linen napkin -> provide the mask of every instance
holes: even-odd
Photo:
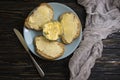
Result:
[[[101,57],[102,53],[103,47],[102,39],[105,39],[108,35],[120,30],[120,0],[78,0],[78,3],[83,6],[84,6],[87,14],[85,26],[85,28],[83,32],[83,39],[80,44],[80,45],[76,50],[71,58],[69,62],[70,76],[70,80],[87,80],[89,77],[91,72],[91,68],[94,66],[96,59]]]

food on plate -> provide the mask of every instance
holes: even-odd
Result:
[[[52,40],[58,40],[61,35],[63,34],[63,30],[61,25],[60,22],[56,21],[51,21],[43,25],[43,34],[47,39]]]
[[[70,43],[80,35],[81,23],[78,17],[78,15],[77,17],[74,13],[70,12],[65,12],[67,13],[63,13],[59,18],[61,24],[63,29],[63,33],[62,38],[63,43],[68,44]]]
[[[41,56],[46,59],[53,60],[60,57],[64,54],[64,44],[56,41],[51,41],[47,39],[43,36],[36,36],[34,40],[36,49],[36,52]]]
[[[31,12],[25,20],[25,22],[24,24],[27,29],[33,29],[29,31],[31,31],[33,30],[38,32],[37,34],[35,31],[35,35],[34,33],[34,31],[32,35],[34,36],[34,44],[36,53],[40,55],[42,57],[49,60],[56,60],[57,58],[61,58],[61,55],[62,57],[64,53],[64,51],[66,56],[66,52],[69,45],[66,45],[72,43],[75,39],[79,37],[81,29],[82,29],[81,23],[77,15],[73,12],[68,12],[62,13],[58,16],[53,5],[46,3],[41,3],[40,5]],[[57,20],[53,20],[56,19],[56,14],[58,19]],[[54,13],[55,10],[55,15]]]
[[[53,19],[53,15],[54,15],[53,9],[50,5],[46,3],[41,3],[43,4],[39,4],[41,5],[39,6],[34,10],[33,11],[26,19],[25,22],[25,27],[29,29],[37,30],[41,30],[42,29],[42,25],[49,21],[51,21]]]

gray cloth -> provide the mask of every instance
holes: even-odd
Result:
[[[107,37],[108,35],[113,33],[119,30],[120,30],[120,0],[78,0],[78,3],[83,6],[85,7],[87,15],[86,20],[85,28],[83,32],[83,39],[80,44],[79,48],[75,51],[69,62],[70,76],[70,80],[87,80],[89,77],[91,72],[91,68],[94,66],[96,59],[101,57],[103,48],[102,39],[108,38]]]

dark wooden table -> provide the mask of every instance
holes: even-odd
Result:
[[[17,1],[11,0],[13,1],[2,0],[4,1],[0,1],[0,80],[69,80],[69,73],[68,64],[69,60],[72,55],[71,55],[64,59],[57,61],[46,61],[39,58],[33,55],[33,56],[44,71],[46,76],[44,78],[40,78],[32,62],[27,53],[24,49],[19,41],[13,31],[13,28],[17,28],[18,29],[22,32],[24,21],[30,11],[39,5],[40,3],[45,2],[54,2],[52,1],[59,2],[65,4],[73,9],[78,15],[81,20],[83,27],[84,27],[85,22],[85,18],[86,14],[84,8],[81,6],[77,4],[77,1],[71,0],[47,0],[49,1],[43,0],[31,0]],[[93,69],[92,68],[92,73],[89,78],[89,80],[120,80],[120,33],[118,32],[119,33],[115,33],[109,36],[107,39],[103,40],[104,45],[103,56],[98,60],[97,60],[95,65]]]

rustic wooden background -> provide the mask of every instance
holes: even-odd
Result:
[[[13,28],[17,28],[18,29],[22,32],[24,21],[30,11],[39,5],[40,3],[45,2],[59,2],[65,4],[73,9],[78,15],[81,20],[83,26],[84,28],[86,14],[84,8],[76,3],[78,2],[74,0],[20,0],[10,0],[12,1],[6,0],[1,0],[0,3],[0,80],[69,80],[69,73],[68,64],[69,60],[72,55],[64,59],[57,61],[47,61],[40,59],[37,57],[33,55],[34,57],[37,61],[44,71],[46,76],[44,78],[40,78],[34,66],[27,53],[24,49],[19,41],[13,31]],[[120,80],[120,32],[116,33],[115,33],[109,36],[107,39],[103,40],[104,46],[103,55],[100,59],[96,61],[96,63],[93,69],[92,68],[92,73],[89,78],[89,80]]]

